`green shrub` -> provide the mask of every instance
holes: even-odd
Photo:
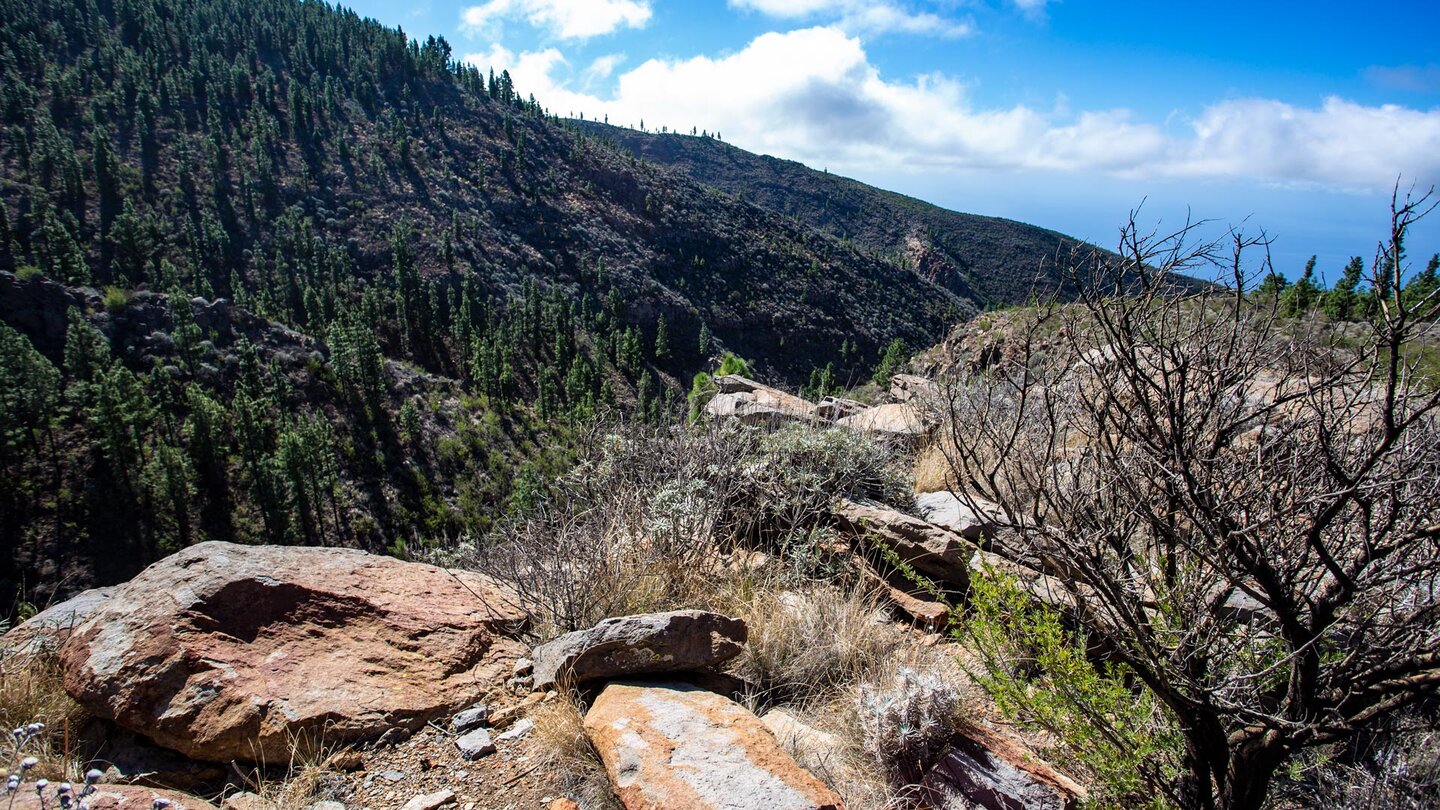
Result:
[[[1183,745],[1173,720],[1150,692],[1133,687],[1132,673],[1123,666],[1091,662],[1084,640],[1067,629],[1059,611],[1033,599],[1009,576],[988,568],[971,576],[968,612],[955,633],[977,653],[981,671],[970,673],[1008,719],[1052,734],[1062,744],[1062,763],[1081,766],[1095,778],[1096,800],[1101,806],[1167,807],[1168,786],[1174,784]]]
[[[16,274],[19,279],[23,281],[30,281],[44,276],[42,269],[33,265],[24,265],[16,268]]]
[[[723,355],[721,363],[716,373],[717,376],[735,375],[748,376],[752,375],[750,368],[745,360],[732,353],[727,352]]]
[[[127,291],[115,286],[108,286],[104,289],[103,302],[106,310],[112,314],[117,314],[124,311],[129,306],[130,300],[130,295]]]

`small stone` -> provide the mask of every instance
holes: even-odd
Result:
[[[534,728],[535,722],[529,718],[525,718],[515,723],[513,727],[501,734],[495,739],[499,742],[508,742],[521,739],[528,735],[530,731]]]
[[[391,770],[380,773],[380,777],[392,783],[403,781],[405,775],[399,771]]]
[[[478,704],[457,714],[452,718],[450,726],[452,731],[462,734],[484,725],[489,717],[489,707],[484,704]]]
[[[350,772],[360,770],[364,767],[363,757],[358,751],[350,750],[344,750],[332,755],[327,761],[327,766],[334,770]]]
[[[240,792],[225,798],[222,806],[223,810],[262,810],[265,806],[265,802],[261,796],[252,792]]]
[[[412,736],[412,732],[407,729],[399,727],[394,727],[385,732],[377,741],[378,747],[388,747],[398,745],[406,741]]]
[[[346,810],[345,805],[339,801],[329,800],[325,800],[316,802],[310,805],[308,810]]]
[[[455,742],[457,747],[465,758],[471,760],[494,753],[497,749],[487,729],[476,729],[459,738]]]
[[[527,658],[520,658],[516,663],[513,670],[512,676],[516,678],[521,678],[531,675],[533,671],[533,663],[531,659]]]
[[[456,802],[456,797],[453,791],[448,788],[434,793],[416,796],[410,800],[403,806],[402,810],[436,810],[441,807]]]
[[[572,800],[568,798],[558,798],[548,804],[548,810],[581,810],[580,806]]]

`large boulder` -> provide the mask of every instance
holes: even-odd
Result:
[[[69,599],[38,613],[0,637],[0,650],[4,650],[7,655],[27,654],[56,649],[68,638],[73,628],[81,623],[109,600],[114,588],[89,589]]]
[[[977,549],[973,544],[951,531],[874,502],[841,499],[835,508],[835,515],[841,526],[861,541],[861,545],[879,545],[887,548],[921,574],[961,590],[968,587],[971,558]]]
[[[991,730],[971,725],[952,738],[949,750],[922,780],[923,795],[927,803],[935,807],[948,807],[956,797],[965,799],[968,806],[994,810],[1072,810],[1086,795],[1084,788],[1062,773],[1037,758],[1021,743]]]
[[[713,378],[719,392],[706,405],[706,413],[713,418],[733,418],[745,424],[765,424],[783,421],[811,422],[815,420],[815,405],[807,400],[759,383],[739,375],[724,375]]]
[[[738,655],[747,639],[747,629],[743,620],[698,610],[681,611],[610,618],[589,629],[569,633],[535,648],[532,655],[534,686],[538,689],[546,689],[558,684],[567,686],[591,680],[647,674],[710,670]]]
[[[841,799],[781,748],[772,734],[754,714],[725,697],[683,684],[654,684],[612,683],[599,695],[584,718],[584,727],[602,760],[618,797],[628,810],[707,810],[750,808],[773,810],[841,810]]]
[[[246,546],[207,541],[165,558],[115,590],[109,599],[74,630],[59,650],[66,691],[93,713],[200,761],[288,761],[291,753],[376,737],[395,727],[413,729],[472,704],[507,678],[526,648],[510,637],[525,621],[514,594],[483,577],[346,549]]]
[[[939,398],[941,390],[938,384],[929,378],[912,374],[898,374],[891,377],[889,393],[891,397],[900,402],[910,402],[916,400],[933,400]]]
[[[875,406],[838,420],[836,424],[860,432],[885,438],[908,441],[917,441],[927,430],[926,417],[918,407],[911,403],[890,403]]]

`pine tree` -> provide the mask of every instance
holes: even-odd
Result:
[[[667,327],[664,315],[658,315],[656,326],[653,355],[656,362],[662,362],[668,358],[670,353],[668,342]]]
[[[1364,263],[1360,256],[1353,257],[1344,270],[1342,276],[1333,289],[1323,295],[1323,308],[1329,318],[1335,321],[1350,321],[1358,315],[1357,308],[1359,303],[1357,289],[1364,272]]]

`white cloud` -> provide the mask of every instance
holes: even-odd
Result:
[[[1440,181],[1440,109],[1425,111],[1391,105],[1371,107],[1333,97],[1312,108],[1263,99],[1222,100],[1190,116],[1177,112],[1162,124],[1141,120],[1125,109],[1071,111],[1063,100],[1053,109],[977,106],[958,79],[937,74],[901,81],[887,79],[871,64],[859,39],[832,26],[760,35],[739,52],[716,58],[651,59],[619,75],[612,93],[603,97],[578,91],[561,53],[555,49],[523,54],[471,55],[469,61],[504,57],[519,88],[555,112],[608,118],[613,123],[688,132],[693,127],[724,134],[725,139],[745,148],[844,171],[954,172],[976,169],[1100,172],[1131,178],[1234,178],[1284,184],[1309,183],[1351,188],[1389,187],[1399,175],[1425,183]]]
[[[974,32],[974,23],[967,19],[950,19],[934,13],[909,11],[891,0],[729,0],[733,7],[756,11],[769,16],[792,20],[812,18],[824,18],[836,27],[849,32],[880,34],[893,32],[954,38],[968,35]]]
[[[563,39],[583,39],[613,32],[622,27],[640,28],[652,17],[651,0],[488,0],[483,4],[464,8],[461,13],[461,30],[467,33],[478,34],[496,31],[503,20],[514,17],[522,17],[535,27],[548,29],[553,35]]]
[[[626,58],[625,54],[621,53],[602,55],[595,59],[585,72],[585,80],[587,84],[596,81],[608,78],[613,74],[615,70]]]

